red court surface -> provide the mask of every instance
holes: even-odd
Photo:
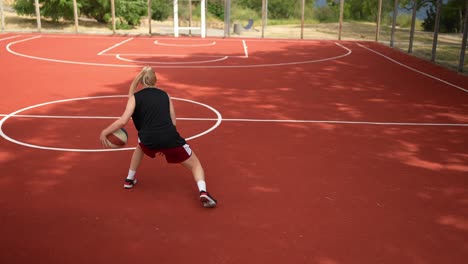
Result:
[[[314,264],[463,264],[468,258],[468,77],[375,43],[235,39],[65,35],[1,34],[0,39],[0,130],[0,263],[80,264],[84,263],[257,264],[309,263]],[[137,173],[138,183],[131,191],[122,187],[137,135],[132,123],[127,124],[130,143],[127,150],[107,151],[101,148],[98,138],[100,131],[122,113],[131,80],[145,64],[154,67],[159,78],[158,85],[173,97],[178,120],[177,126],[201,160],[206,172],[208,189],[220,202],[216,209],[205,209],[200,205],[196,186],[189,172],[177,165],[166,164],[164,158],[146,159]]]

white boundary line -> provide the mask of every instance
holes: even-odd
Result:
[[[7,38],[1,38],[0,41],[11,39],[16,38],[21,36],[17,35],[14,35],[16,36],[5,37]]]
[[[164,62],[148,61],[144,61],[134,60],[128,59],[121,57],[121,54],[116,54],[115,57],[120,60],[128,62],[144,63],[149,64],[165,64],[163,65],[172,64],[181,64],[181,63],[185,64],[189,64],[208,63],[222,61],[227,59],[229,57],[227,56],[221,57],[221,58],[203,61],[198,61],[174,62]],[[170,56],[173,57],[175,56]]]
[[[418,73],[433,79],[441,82],[458,89],[464,91],[464,92],[468,92],[468,90],[456,85],[444,80],[431,75],[418,70],[404,64],[387,56],[372,49],[358,43],[355,43],[359,46],[365,49],[383,57],[399,65]]]
[[[263,64],[245,65],[217,65],[219,66],[210,65],[186,66],[188,65],[168,66],[156,66],[159,68],[183,69],[204,68],[227,69],[249,68],[270,67],[277,67],[294,65],[298,65],[323,62],[330,61],[342,58],[350,55],[352,51],[338,43],[334,43],[349,52],[344,54],[332,57],[321,59],[305,61],[290,62],[282,63]],[[53,59],[34,56],[28,55],[13,51],[11,47],[18,43],[24,42],[42,37],[43,36],[36,36],[31,38],[23,39],[18,41],[10,42],[6,47],[7,51],[11,53],[18,56],[33,59],[51,62],[70,64],[78,65],[95,66],[112,67],[135,68],[139,68],[143,65],[133,65],[100,63],[86,62],[73,61]],[[300,43],[304,43],[303,41]]]
[[[143,54],[131,53],[108,53],[106,54],[102,54],[102,56],[114,56],[118,55],[123,56],[132,56],[136,57],[140,56],[147,57],[151,56],[158,57],[200,57],[204,58],[209,57],[218,58],[223,56],[220,55],[216,55],[218,56],[212,55],[205,55],[207,56],[196,55],[178,54],[180,55],[174,54],[161,54],[157,53],[149,54],[141,53]],[[236,56],[240,58],[243,57],[245,56]],[[232,57],[234,56],[230,56],[228,57]]]
[[[119,46],[134,39],[133,37],[128,39],[127,39],[116,44],[98,53],[97,55],[102,55],[106,52]]]
[[[129,68],[127,67],[139,68],[143,66],[139,65],[127,65],[113,64],[95,63],[81,62],[62,60],[46,58],[28,55],[13,51],[10,47],[18,43],[24,42],[42,37],[40,36],[36,36],[31,38],[23,39],[18,41],[10,42],[6,47],[7,51],[15,55],[22,57],[44,61],[61,63],[79,65],[96,66],[117,67],[122,67]]]
[[[361,121],[332,120],[289,120],[267,119],[247,119],[227,118],[223,118],[222,121],[225,122],[252,122],[275,123],[305,123],[328,124],[358,125],[366,125],[389,126],[452,126],[467,127],[468,123],[439,123],[417,122],[383,122]],[[63,116],[41,115],[14,115],[10,118],[46,118],[55,119],[117,119],[120,117],[96,116]],[[217,121],[217,118],[177,118],[177,120],[196,121]],[[4,114],[0,114],[0,116],[4,117],[9,115]]]
[[[41,146],[27,143],[16,140],[12,138],[5,134],[2,128],[5,121],[19,113],[35,108],[53,104],[74,101],[87,100],[91,99],[114,98],[127,98],[129,95],[109,95],[107,96],[98,96],[90,97],[74,98],[52,101],[44,103],[34,105],[27,107],[21,109],[4,116],[0,121],[0,136],[9,141],[16,144],[32,148],[47,150],[61,151],[78,152],[100,152],[117,151],[132,150],[136,148],[102,149],[80,149],[62,148]],[[215,129],[220,125],[222,121],[222,117],[220,113],[214,108],[210,106],[196,101],[185,99],[180,98],[172,97],[172,99],[196,104],[207,108],[216,114],[217,118],[212,120],[216,121],[215,125],[204,131],[198,134],[191,137],[186,138],[187,141],[197,138],[209,133]]]
[[[212,43],[204,44],[190,44],[186,45],[180,44],[173,44],[159,43],[158,39],[157,41],[156,39],[154,42],[155,45],[165,46],[176,47],[197,47],[212,46],[217,44],[214,40]]]
[[[459,123],[428,123],[420,122],[422,123],[410,122],[383,122],[361,121],[355,121],[333,120],[280,120],[258,119],[223,119],[223,121],[251,122],[266,122],[283,123],[281,122],[288,123],[312,123],[335,124],[339,124],[362,125],[372,125],[405,126],[461,126],[463,127],[468,126],[468,124]]]
[[[249,57],[248,52],[248,48],[246,44],[246,41],[244,40],[242,40],[244,49],[245,57],[246,58],[248,58]]]

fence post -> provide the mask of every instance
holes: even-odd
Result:
[[[437,7],[434,30],[434,35],[432,52],[431,61],[434,62],[435,62],[436,57],[436,53],[438,41],[438,37],[440,26],[441,7],[441,0],[437,0]]]
[[[78,13],[77,0],[73,0],[74,17],[74,23],[75,33],[78,33]]]
[[[115,0],[111,0],[111,5],[112,25],[112,29],[114,35],[116,32],[116,27],[115,10]]]
[[[382,0],[379,0],[378,12],[377,16],[377,20],[376,35],[375,41],[377,42],[379,41],[380,31],[381,23],[382,7]]]
[[[188,35],[191,36],[192,34],[191,30],[192,24],[192,1],[190,0],[188,0],[189,17],[189,28]]]
[[[340,0],[340,10],[339,25],[338,40],[341,40],[342,36],[343,17],[344,13],[344,1],[346,0]]]
[[[151,4],[151,0],[148,0],[148,5],[147,7],[148,19],[149,35],[152,35],[152,28],[151,24],[152,20],[152,15]]]
[[[4,13],[3,4],[3,0],[0,0],[0,11],[1,29],[2,33],[5,29],[5,24]]]
[[[36,17],[38,32],[41,32],[41,17],[40,13],[39,0],[35,0],[35,7]]]
[[[266,16],[266,12],[267,8],[266,0],[262,0],[262,38],[264,38],[265,27],[267,18]]]
[[[174,37],[179,37],[178,22],[178,0],[173,0],[173,16],[174,24],[173,22],[174,32]]]
[[[468,2],[467,0],[466,5],[465,13],[464,26],[463,35],[461,51],[460,52],[460,61],[458,69],[459,72],[463,72],[464,70],[464,63],[466,50],[468,34]]]
[[[411,24],[410,37],[409,44],[408,53],[412,53],[413,49],[414,36],[415,32],[415,26],[417,13],[418,5],[418,0],[413,0],[413,4],[412,17]]]
[[[230,37],[230,26],[231,26],[230,22],[231,18],[230,19],[231,11],[231,0],[224,0],[224,5],[225,3],[224,10],[224,37]]]
[[[305,0],[302,0],[302,4],[301,19],[301,39],[305,38],[304,37],[304,28],[305,12]]]
[[[396,22],[398,14],[398,0],[395,0],[394,3],[393,19],[392,23],[391,36],[390,46],[394,48],[395,38]]]

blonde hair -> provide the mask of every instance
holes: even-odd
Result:
[[[152,87],[156,85],[157,79],[156,75],[154,71],[151,67],[146,67],[145,66],[143,75],[141,79],[141,83],[146,87]]]

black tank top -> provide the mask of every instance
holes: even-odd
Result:
[[[166,92],[157,88],[151,88],[147,87],[139,91],[134,94],[136,102],[135,109],[132,118],[135,126],[138,131],[138,136],[142,144],[149,148],[154,149],[173,148],[183,146],[187,142],[179,134],[172,122],[170,115],[170,106],[169,97]]]

